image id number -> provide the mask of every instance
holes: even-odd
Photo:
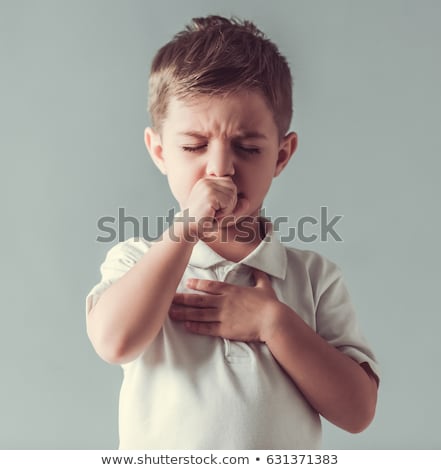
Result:
[[[271,454],[266,457],[267,464],[283,464],[304,465],[337,464],[338,460],[337,455],[319,454]]]

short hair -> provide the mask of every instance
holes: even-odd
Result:
[[[152,61],[149,79],[148,110],[152,120],[152,127],[162,136],[163,124],[167,116],[168,104],[172,96],[178,99],[191,99],[202,95],[219,96],[224,97],[245,90],[260,91],[273,116],[278,132],[279,144],[287,133],[292,119],[292,79],[290,69],[286,59],[279,51],[277,46],[272,42],[250,21],[242,21],[234,15],[229,19],[216,15],[192,18],[192,24],[186,25],[185,29],[175,34],[172,40],[159,49]]]

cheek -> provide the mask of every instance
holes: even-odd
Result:
[[[190,165],[180,165],[179,168],[175,167],[173,171],[167,173],[169,186],[175,198],[181,205],[185,203],[189,196],[193,187],[200,178],[203,177],[204,173],[199,171]]]
[[[168,180],[169,186],[174,196],[179,202],[183,202],[186,199],[187,195],[191,189],[191,185],[187,178],[182,177],[177,173],[172,174],[168,174]]]
[[[268,190],[272,182],[274,169],[268,166],[263,165],[256,168],[249,169],[246,173],[246,183],[249,189],[256,193],[266,193]]]
[[[262,202],[264,201],[263,200],[267,194],[270,188],[272,180],[267,177],[262,177],[256,181],[256,186],[259,188],[257,189],[258,195],[258,199]]]

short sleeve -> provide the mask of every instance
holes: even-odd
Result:
[[[86,297],[86,316],[96,304],[103,293],[109,286],[121,277],[135,265],[149,249],[150,243],[144,239],[132,237],[125,241],[121,242],[114,246],[108,251],[104,260],[100,267],[101,279],[89,292]]]
[[[327,260],[325,274],[326,282],[322,282],[322,288],[321,292],[317,292],[318,298],[316,310],[316,323],[317,333],[329,343],[345,354],[349,356],[359,363],[367,362],[379,381],[380,373],[379,365],[376,358],[361,330],[348,290],[345,284],[341,270],[333,263]]]

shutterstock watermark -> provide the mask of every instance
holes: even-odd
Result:
[[[118,217],[104,216],[99,218],[97,222],[97,229],[103,233],[98,235],[96,240],[103,243],[120,242],[127,239],[127,225],[130,224],[133,231],[133,237],[138,238],[142,237],[148,241],[152,241],[160,239],[165,230],[169,231],[170,238],[176,241],[180,240],[174,224],[181,224],[185,227],[195,226],[196,220],[190,216],[188,210],[176,213],[174,209],[169,209],[167,216],[153,217],[144,216],[139,218],[125,214],[125,208],[118,208]],[[278,233],[281,242],[288,243],[298,240],[305,243],[322,242],[327,242],[331,239],[337,242],[344,242],[336,227],[344,215],[336,215],[330,218],[327,206],[321,206],[319,218],[309,215],[301,217],[293,223],[288,216],[279,216],[272,219],[266,215],[263,207],[259,216],[261,220],[271,222],[274,232]],[[235,222],[237,230],[235,240],[241,242],[251,242],[256,236],[256,220],[251,217],[244,217],[235,219],[231,216],[226,216],[222,222]],[[201,218],[197,223],[197,232],[204,241],[215,241],[218,228],[212,224],[212,218]],[[227,231],[221,232],[220,242],[227,242]],[[224,234],[225,239],[221,239]]]

